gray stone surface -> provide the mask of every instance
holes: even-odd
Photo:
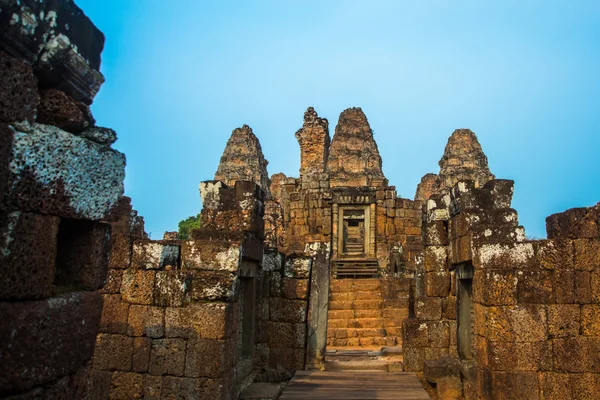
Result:
[[[306,362],[307,366],[316,366],[323,363],[324,359],[327,336],[327,321],[329,290],[329,281],[330,275],[329,268],[330,248],[329,243],[315,243],[307,245],[309,252],[313,257],[313,265],[310,280],[310,293],[309,308],[307,320],[307,351]]]
[[[125,175],[125,157],[122,153],[91,141],[81,138],[52,126],[38,124],[34,124],[31,133],[15,131],[13,147],[10,157],[7,196],[9,208],[73,218],[82,218],[96,220],[103,218],[115,205],[124,192],[123,182]]]
[[[103,144],[110,144],[114,143],[117,139],[117,134],[113,129],[100,127],[89,127],[83,131],[77,134],[77,135],[95,142]]]

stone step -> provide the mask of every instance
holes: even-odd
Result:
[[[384,304],[382,300],[365,300],[343,301],[337,301],[333,300],[329,302],[329,310],[368,310],[381,309]]]
[[[376,291],[369,291],[355,290],[357,291],[339,292],[333,292],[329,295],[330,300],[337,301],[342,301],[365,300],[383,300],[383,293]]]
[[[325,371],[371,371],[394,372],[403,372],[403,362],[390,362],[379,360],[369,360],[367,361],[333,361],[325,362]]]
[[[327,333],[327,337],[331,337],[343,339],[357,337],[386,337],[387,333],[385,329],[381,328],[328,328]]]
[[[328,318],[328,329],[345,329],[352,328],[350,329],[370,328],[386,328],[388,331],[393,328],[399,328],[401,331],[402,323],[402,319],[398,319],[392,318],[393,319],[379,318],[344,318],[338,319]]]
[[[336,346],[334,347],[363,348],[370,348],[374,346],[380,346],[378,347],[389,346],[391,347],[403,344],[400,336],[386,336],[384,337],[353,337],[344,339],[331,337],[327,338],[327,347]]]
[[[381,292],[381,283],[379,279],[332,279],[330,283],[330,291],[333,293],[360,291],[374,291]]]

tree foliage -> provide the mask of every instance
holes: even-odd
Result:
[[[192,230],[200,227],[200,214],[189,217],[179,222],[178,227],[178,235],[179,239],[183,240],[187,240]]]

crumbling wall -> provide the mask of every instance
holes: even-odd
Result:
[[[435,194],[448,193],[460,180],[469,180],[474,182],[475,187],[481,187],[487,182],[495,178],[488,166],[488,160],[474,132],[469,129],[456,129],[449,138],[442,157],[439,162],[440,170],[438,174],[427,173],[422,179],[417,188],[415,196],[415,200],[427,200],[431,195]]]
[[[299,143],[301,152],[301,159],[300,176],[303,182],[303,188],[319,188],[319,176],[325,172],[329,152],[329,148],[331,140],[329,135],[328,122],[326,118],[320,118],[314,108],[309,107],[304,115],[304,122],[302,128],[296,132],[295,136]],[[316,180],[316,184],[311,183]]]
[[[264,191],[267,199],[270,197],[269,186],[270,184],[267,169],[268,162],[264,157],[260,143],[258,139],[248,125],[244,125],[240,128],[236,128],[230,137],[223,153],[214,180],[218,180],[229,186],[233,186],[236,181],[253,181]]]
[[[252,337],[255,333],[258,309],[254,304],[254,297],[260,290],[260,283],[256,282],[263,253],[262,212],[263,191],[252,182],[239,181],[231,188],[218,181],[208,181],[201,184],[204,208],[201,213],[202,227],[193,231],[191,240],[167,240],[153,241],[144,238],[140,231],[129,229],[130,208],[125,207],[117,224],[121,229],[113,242],[109,279],[103,291],[104,307],[93,360],[94,385],[88,396],[99,399],[164,398],[171,396],[213,399],[236,399],[245,380],[255,367],[264,363]],[[249,347],[244,343],[247,336],[251,339]]]
[[[3,268],[0,289],[0,397],[21,398],[81,398],[89,382],[88,363],[92,355],[102,309],[102,297],[97,290],[103,286],[106,279],[111,228],[104,220],[123,194],[125,156],[110,147],[117,138],[113,130],[97,127],[88,107],[104,79],[99,71],[104,36],[72,1],[39,2],[26,0],[3,1],[0,13],[0,264]]]
[[[510,208],[513,190],[511,181],[493,180],[476,189],[474,182],[459,182],[447,195],[431,197],[427,203],[425,270],[417,281],[414,318],[405,321],[405,365],[408,370],[424,371],[425,378],[435,385],[441,398],[459,395],[469,399],[515,398],[539,399],[589,399],[598,397],[599,385],[597,346],[600,333],[594,328],[597,324],[596,271],[600,266],[600,236],[598,232],[598,206],[588,209],[576,209],[548,217],[548,241],[526,241],[515,210]],[[471,289],[469,297],[470,309],[460,308],[462,278]],[[463,328],[471,337],[463,336],[465,346],[461,344],[461,320],[472,324]],[[447,306],[459,302],[454,310]],[[444,333],[440,334],[439,326],[444,326]],[[456,360],[443,359],[444,354]]]

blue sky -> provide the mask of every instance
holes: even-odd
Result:
[[[146,221],[146,230],[156,239],[166,230],[176,230],[178,221],[201,211],[198,182],[213,178],[220,157],[232,129],[248,123],[261,141],[270,174],[281,172],[298,177],[299,149],[294,133],[301,127],[304,109],[313,105],[321,117],[328,117],[332,136],[340,111],[356,105],[364,108],[382,155],[384,172],[401,197],[413,198],[416,186],[425,172],[439,172],[438,163],[450,134],[457,128],[471,128],[477,135],[496,177],[515,180],[514,206],[529,237],[545,237],[545,216],[573,207],[591,206],[600,200],[600,1],[375,1],[331,0],[241,1],[75,0],[107,37],[101,69],[107,80],[92,106],[98,125],[115,128],[120,138],[114,146],[127,155],[126,193]]]

